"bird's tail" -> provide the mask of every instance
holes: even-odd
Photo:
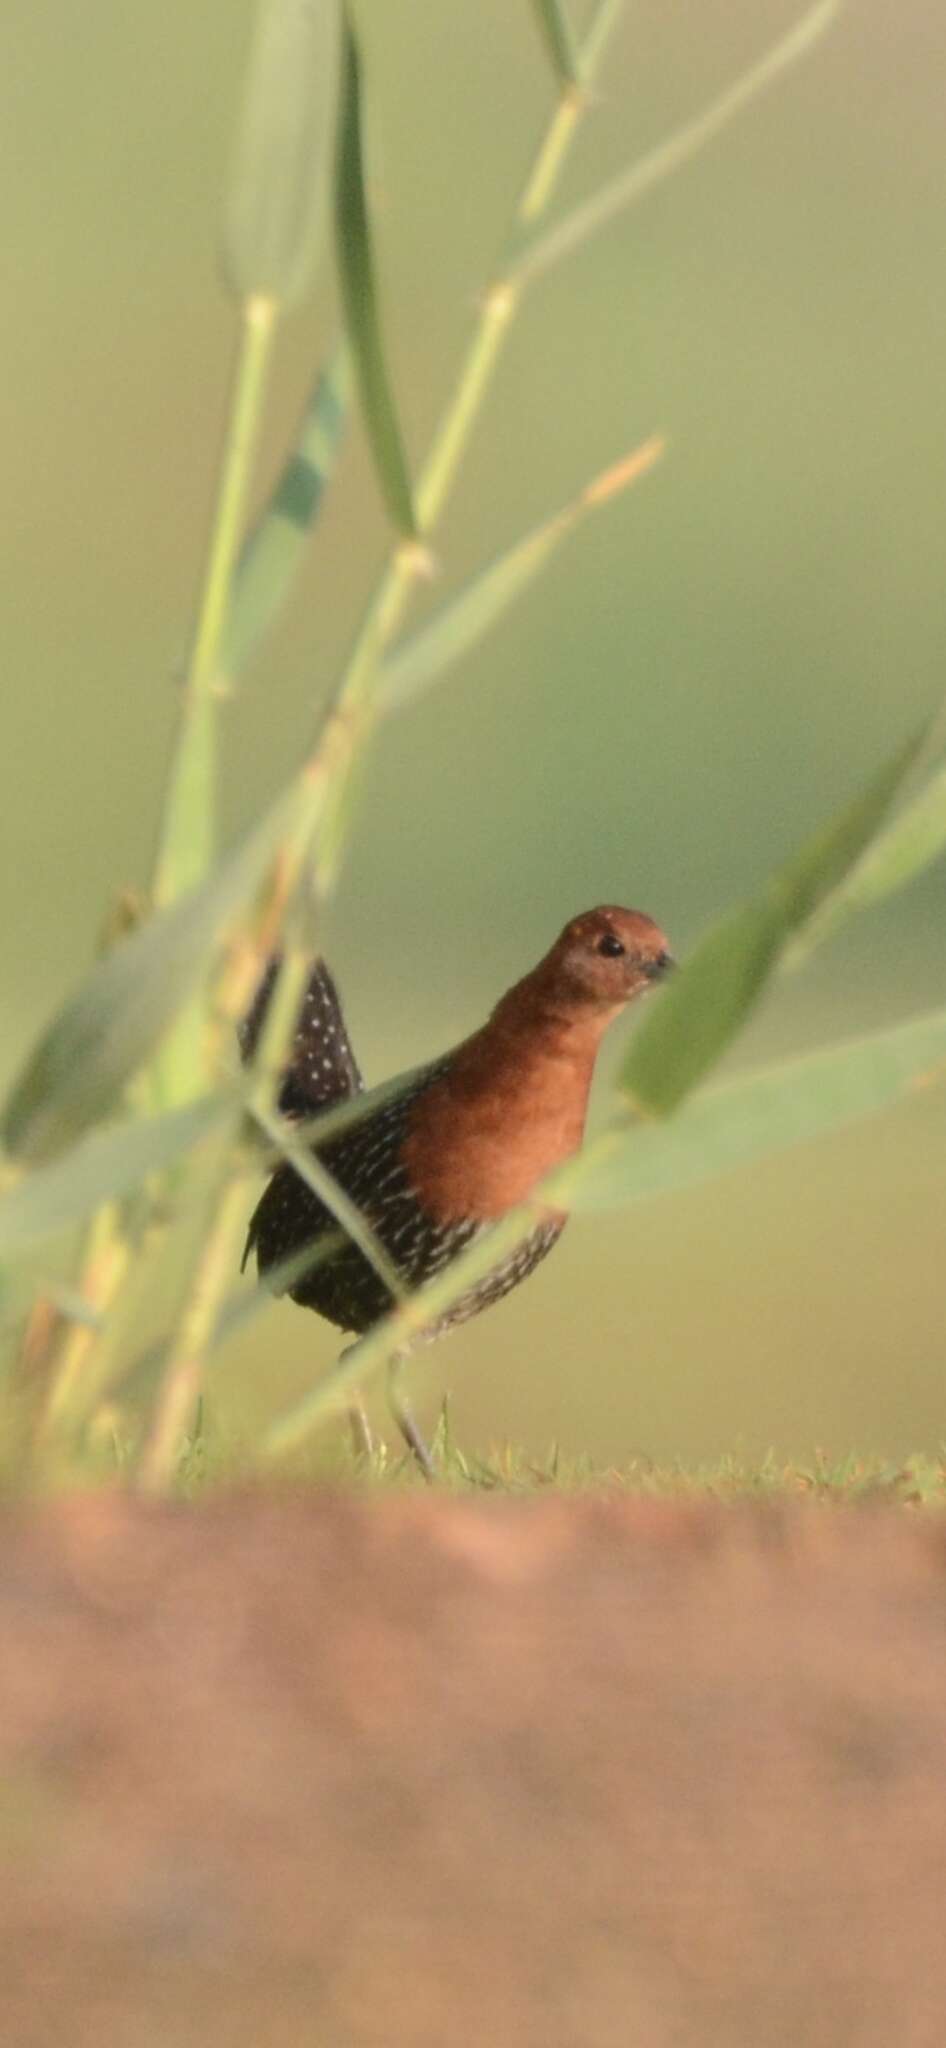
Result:
[[[314,960],[298,1017],[280,1090],[279,1109],[283,1115],[301,1120],[348,1100],[363,1091],[363,1080],[352,1048],[335,980],[321,957]],[[272,956],[246,1016],[238,1028],[241,1057],[247,1063],[255,1051],[271,999],[280,963],[280,955]]]

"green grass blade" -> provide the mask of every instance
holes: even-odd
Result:
[[[378,1275],[395,1300],[402,1299],[406,1290],[403,1279],[359,1208],[312,1148],[300,1139],[295,1129],[258,1107],[251,1112],[259,1127],[307,1186],[330,1212]]]
[[[681,974],[669,985],[634,1040],[622,1072],[622,1083],[639,1107],[653,1114],[669,1113],[720,1057],[754,1006],[786,946],[848,872],[874,836],[918,753],[924,735],[917,735],[901,748],[862,794],[773,877],[761,897],[724,918],[699,947]]]
[[[776,1151],[824,1136],[883,1110],[929,1080],[946,1080],[946,1010],[868,1036],[777,1065],[700,1094],[667,1123],[625,1122],[590,1145],[569,1174],[568,1202],[577,1211],[606,1209],[696,1183]]]
[[[417,529],[410,481],[382,334],[365,184],[362,136],[362,96],[360,56],[350,22],[345,16],[342,86],[336,169],[335,224],[341,291],[348,334],[368,436],[384,501],[395,528],[406,537],[415,537]]]
[[[523,283],[543,274],[693,158],[789,67],[803,58],[826,31],[839,10],[839,0],[819,0],[784,37],[701,114],[678,130],[571,212],[559,224],[530,239],[514,259],[507,273],[508,280]]]
[[[648,472],[660,458],[666,444],[656,435],[588,485],[579,497],[492,562],[415,634],[394,649],[382,667],[377,700],[381,711],[397,710],[418,697],[491,629],[549,561],[557,549],[587,513],[605,504]]]
[[[222,650],[222,668],[228,676],[236,675],[245,667],[286,601],[334,469],[347,416],[350,381],[346,351],[339,347],[316,383],[292,451],[270,499],[243,549],[236,575]]]
[[[224,233],[224,266],[228,282],[239,300],[260,296],[289,306],[302,296],[318,250],[327,197],[333,115],[336,101],[339,46],[339,0],[259,0],[249,64],[243,113],[235,147]]]
[[[576,85],[580,79],[579,56],[563,0],[532,0],[538,24],[556,77],[563,86]]]
[[[941,768],[877,837],[848,876],[828,898],[786,956],[790,965],[795,965],[836,930],[852,914],[875,905],[904,886],[941,854],[946,844],[946,768]]]
[[[126,1196],[148,1175],[163,1171],[217,1127],[232,1110],[231,1096],[218,1092],[176,1110],[84,1136],[64,1157],[36,1170],[0,1198],[0,1255],[15,1253],[81,1221],[103,1202]]]
[[[624,0],[599,0],[598,6],[583,37],[579,61],[581,79],[586,85],[594,80],[601,57],[623,11]]]
[[[98,963],[39,1040],[8,1100],[1,1129],[8,1148],[20,1157],[40,1159],[52,1155],[113,1109],[129,1079],[152,1053],[175,1016],[212,964],[215,946],[235,914],[254,892],[300,800],[295,790],[272,807],[263,820],[214,871],[203,885],[159,914]]]

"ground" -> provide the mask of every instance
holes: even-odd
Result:
[[[462,2048],[481,2039],[495,2048],[888,2048],[940,2044],[946,2032],[942,1905],[946,1875],[946,1524],[935,1509],[878,1501],[838,1508],[789,1500],[736,1506],[542,1490],[539,1498],[313,1489],[147,1505],[116,1492],[6,1509],[0,1556],[0,2035],[18,2048],[120,2042],[123,2048]]]

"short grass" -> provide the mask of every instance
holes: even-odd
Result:
[[[447,1400],[429,1440],[436,1467],[435,1486],[457,1495],[534,1497],[554,1491],[572,1495],[590,1491],[683,1501],[811,1501],[828,1504],[891,1503],[907,1507],[946,1504],[946,1444],[898,1460],[856,1450],[838,1458],[817,1447],[807,1458],[788,1460],[771,1450],[759,1459],[741,1448],[717,1460],[688,1464],[681,1460],[659,1463],[642,1454],[611,1463],[566,1453],[554,1443],[543,1456],[506,1441],[478,1451],[457,1441]],[[427,1484],[391,1424],[369,1458],[355,1453],[344,1418],[316,1433],[304,1447],[276,1464],[262,1465],[254,1438],[220,1424],[210,1411],[202,1410],[194,1434],[183,1443],[171,1491],[179,1498],[198,1500],[233,1487],[279,1491],[342,1485],[369,1492],[427,1490]],[[0,1500],[127,1486],[135,1491],[140,1431],[116,1410],[104,1411],[79,1453],[30,1457],[29,1415],[9,1401],[0,1412]]]
[[[445,1407],[432,1441],[438,1485],[456,1494],[534,1496],[553,1491],[574,1494],[593,1490],[646,1497],[724,1502],[806,1500],[829,1504],[891,1503],[911,1507],[946,1504],[946,1445],[933,1455],[917,1453],[900,1462],[854,1452],[837,1459],[817,1448],[807,1460],[786,1462],[771,1451],[759,1461],[738,1453],[692,1467],[678,1461],[661,1465],[639,1455],[626,1463],[600,1464],[585,1456],[566,1456],[554,1444],[542,1458],[506,1442],[477,1454],[455,1443]],[[332,1433],[282,1466],[265,1483],[280,1485],[348,1484],[367,1490],[425,1490],[426,1483],[411,1459],[391,1443],[379,1441],[370,1459],[350,1451],[344,1437]],[[249,1447],[234,1440],[230,1444],[199,1434],[187,1445],[178,1474],[179,1491],[192,1499],[233,1481],[261,1480]]]

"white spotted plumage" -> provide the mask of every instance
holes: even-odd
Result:
[[[416,1073],[401,1094],[318,1149],[317,1155],[361,1213],[411,1291],[440,1272],[487,1227],[475,1217],[444,1224],[427,1214],[411,1186],[402,1151],[412,1109],[420,1095],[449,1069],[449,1056]],[[315,1259],[310,1271],[292,1280],[287,1291],[296,1302],[312,1308],[343,1329],[358,1333],[371,1327],[393,1304],[388,1288],[359,1248],[349,1239],[325,1258],[326,1235],[340,1228],[331,1212],[287,1163],[277,1168],[252,1218],[247,1249],[254,1248],[261,1274],[311,1248]],[[423,1333],[419,1341],[429,1341],[512,1290],[546,1254],[561,1232],[562,1219],[549,1219],[538,1226],[520,1246]]]

